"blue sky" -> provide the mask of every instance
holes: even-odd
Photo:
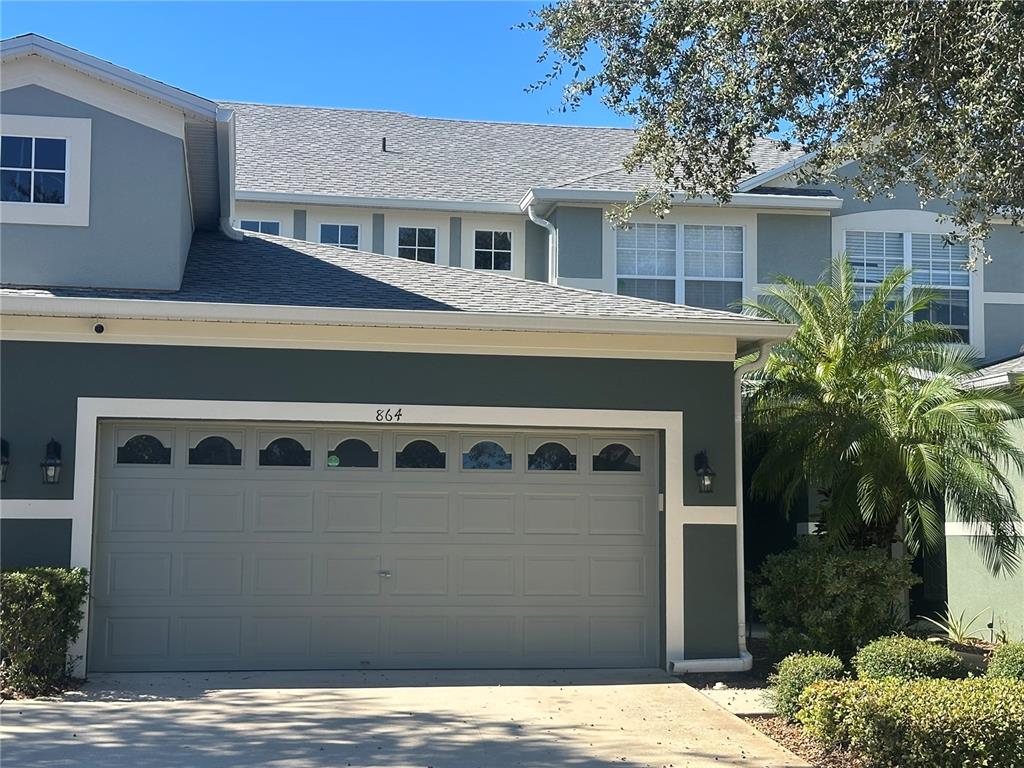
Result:
[[[3,38],[32,31],[152,77],[212,99],[399,110],[421,115],[478,119],[598,125],[628,125],[594,99],[574,113],[560,113],[557,87],[529,93],[523,90],[547,70],[535,62],[543,47],[540,34],[511,28],[529,18],[530,2],[303,2],[61,3],[4,1],[0,27]]]

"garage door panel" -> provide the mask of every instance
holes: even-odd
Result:
[[[359,429],[378,454],[378,467],[351,469],[327,464],[330,437],[350,432],[341,427],[139,423],[126,432],[172,432],[172,462],[164,465],[117,465],[113,423],[101,426],[90,653],[90,670],[167,670],[467,667],[651,666],[658,663],[660,636],[656,439],[639,433],[621,437],[641,456],[642,472],[593,472],[591,451],[600,451],[618,433],[526,434],[430,431],[448,453],[445,470],[394,469],[395,432]],[[260,467],[257,460],[264,438],[297,435],[311,452],[310,467]],[[196,439],[230,432],[242,464],[189,466],[187,459]],[[558,440],[577,451],[577,470],[527,470],[526,447]],[[513,469],[464,469],[461,455],[498,434]],[[404,429],[403,441],[421,436]],[[495,464],[496,448],[483,463]]]

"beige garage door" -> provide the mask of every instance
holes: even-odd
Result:
[[[365,426],[163,422],[104,422],[100,433],[89,666],[92,671],[362,668],[553,667],[654,666],[660,661],[658,439],[649,433],[392,428],[372,429]]]

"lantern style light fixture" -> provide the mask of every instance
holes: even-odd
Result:
[[[706,450],[702,450],[694,456],[694,467],[698,483],[698,492],[706,494],[713,492],[714,478],[716,474],[710,467]]]
[[[6,439],[0,438],[0,482],[6,482],[7,478],[9,463],[9,445]]]
[[[50,441],[46,444],[46,452],[44,460],[39,464],[42,472],[42,482],[45,484],[57,484],[60,480],[62,464],[61,453],[61,444],[51,437]]]

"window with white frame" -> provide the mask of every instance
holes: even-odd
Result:
[[[742,299],[743,283],[744,232],[742,226],[702,225],[692,225],[686,224],[683,233],[684,303],[688,305],[723,310],[736,310],[735,304]]]
[[[969,246],[965,243],[948,244],[942,234],[911,233],[910,237],[913,290],[927,289],[934,297],[928,308],[915,315],[915,320],[929,320],[946,325],[956,332],[965,344],[969,342],[970,322],[969,318],[970,298],[969,272],[964,267],[969,258]]]
[[[335,245],[344,248],[357,250],[359,246],[359,227],[356,225],[334,224],[320,224],[320,243]]]
[[[627,227],[616,229],[616,264],[617,290],[618,294],[667,302],[676,302],[677,248],[676,244],[677,234],[676,225],[664,223],[634,223]]]
[[[474,268],[481,269],[507,271],[511,270],[512,260],[512,235],[511,231],[485,230],[476,230],[474,237]]]
[[[949,326],[967,343],[970,335],[970,274],[964,267],[969,257],[969,246],[964,243],[948,244],[943,234],[846,230],[845,235],[845,251],[854,271],[855,278],[862,302],[888,274],[899,268],[912,269],[912,279],[904,291],[927,290],[935,296],[928,308],[916,314],[914,320],[929,320]]]
[[[280,235],[280,222],[276,221],[262,220],[241,220],[240,225],[242,230],[274,235]]]
[[[436,263],[436,251],[437,233],[435,228],[413,227],[398,227],[398,257],[423,262]]]
[[[7,202],[52,205],[62,205],[66,203],[67,139],[29,136],[3,135],[0,139],[0,200]]]

